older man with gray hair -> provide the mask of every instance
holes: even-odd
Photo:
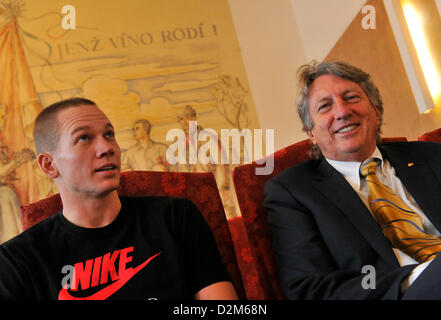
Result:
[[[385,144],[380,143],[383,105],[379,91],[367,73],[345,62],[314,62],[300,68],[298,73],[300,88],[298,111],[304,130],[313,143],[312,160],[292,167],[266,183],[264,204],[268,211],[282,289],[289,299],[414,299],[441,298],[438,254],[441,250],[440,232],[441,228],[441,144],[424,142],[397,142]]]

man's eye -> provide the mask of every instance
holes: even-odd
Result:
[[[81,135],[81,136],[77,138],[77,142],[86,141],[90,138],[86,135]]]
[[[346,99],[347,100],[352,100],[352,101],[357,99],[360,97],[357,95],[349,95],[351,96],[347,96]]]
[[[319,112],[324,110],[330,105],[328,103],[324,103],[326,104],[319,105],[318,110]]]
[[[113,131],[110,131],[106,133],[105,136],[107,138],[113,138],[115,135]]]

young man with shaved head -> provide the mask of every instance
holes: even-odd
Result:
[[[54,104],[44,109],[35,120],[34,135],[40,169],[57,183],[63,204],[61,212],[47,219],[0,246],[0,298],[7,299],[159,299],[236,299],[236,294],[220,258],[215,241],[205,221],[195,205],[188,200],[164,197],[146,197],[138,198],[120,197],[117,192],[120,179],[120,149],[116,140],[114,128],[107,117],[92,101],[81,98],[72,98]]]

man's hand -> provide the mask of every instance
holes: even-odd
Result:
[[[238,297],[234,288],[231,282],[227,281],[221,281],[223,282],[218,282],[210,285],[202,289],[196,293],[195,298],[197,300],[237,300]]]

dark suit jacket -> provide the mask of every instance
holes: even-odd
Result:
[[[281,286],[287,297],[293,299],[400,299],[400,283],[413,269],[416,265],[400,267],[389,242],[365,205],[343,176],[325,160],[321,159],[306,162],[286,170],[265,184],[264,200],[273,234],[273,245],[276,255]],[[388,159],[406,188],[435,227],[441,231],[441,144],[424,142],[397,142],[378,146],[382,155]],[[367,265],[375,266],[376,275],[376,288],[367,290],[362,288],[362,280],[367,274],[362,273],[362,268]]]

